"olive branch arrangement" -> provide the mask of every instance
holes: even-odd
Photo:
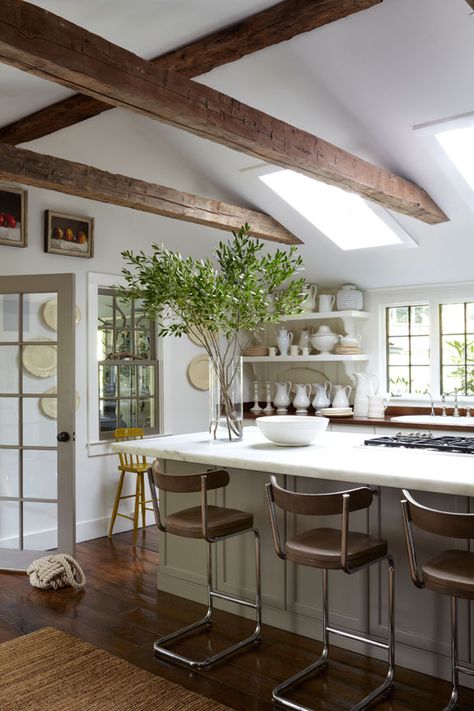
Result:
[[[191,333],[207,353],[214,367],[220,384],[221,398],[221,410],[227,421],[229,439],[242,436],[242,424],[236,417],[229,392],[236,373],[229,367],[256,335],[267,323],[278,323],[282,316],[300,313],[305,296],[303,289],[306,280],[294,277],[302,268],[302,259],[293,246],[286,250],[278,249],[271,253],[262,253],[264,243],[249,236],[250,228],[247,223],[233,234],[233,240],[219,243],[215,251],[215,258],[193,259],[154,244],[150,256],[141,251],[135,254],[131,251],[122,251],[122,256],[129,267],[122,270],[126,285],[117,289],[123,299],[143,299],[143,307],[149,318],[157,320],[158,336],[180,336]]]

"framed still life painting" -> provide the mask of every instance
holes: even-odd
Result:
[[[27,247],[27,194],[25,190],[8,186],[0,185],[0,245],[23,247]]]
[[[88,258],[93,257],[94,226],[94,218],[83,216],[73,215],[45,210],[45,240],[44,251],[48,253]]]

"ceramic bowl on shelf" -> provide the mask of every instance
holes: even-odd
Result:
[[[277,415],[256,418],[256,423],[262,434],[270,441],[280,446],[303,446],[308,445],[314,441],[321,433],[325,431],[329,423],[329,419],[324,417],[305,416],[293,415]]]

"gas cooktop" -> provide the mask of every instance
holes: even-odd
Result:
[[[384,436],[365,440],[364,444],[368,446],[393,447],[401,447],[415,449],[440,451],[471,454],[474,454],[474,437],[450,436],[445,436],[433,437],[431,433],[409,433],[405,434],[401,432],[393,436]]]

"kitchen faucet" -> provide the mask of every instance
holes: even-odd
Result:
[[[445,417],[447,416],[446,409],[446,395],[444,392],[441,397],[441,416]]]
[[[426,392],[426,393],[430,399],[431,409],[430,416],[433,417],[436,415],[434,407],[434,401],[431,393],[430,392]]]

